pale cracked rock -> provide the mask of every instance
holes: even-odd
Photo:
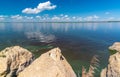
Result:
[[[0,52],[0,77],[11,77],[15,76],[20,72],[32,62],[34,57],[33,57],[32,53],[25,49],[19,46],[15,46],[13,47],[9,47],[5,49]]]
[[[111,46],[110,45],[109,50],[115,50],[119,52],[120,52],[120,42],[116,42]]]
[[[30,65],[21,72],[19,73],[18,77],[76,77],[76,76],[72,68],[68,62],[66,61],[65,57],[61,54],[61,50],[59,48],[55,48],[43,54],[38,58]]]
[[[110,46],[109,49],[118,51],[114,54],[110,56],[108,66],[104,69],[103,69],[101,73],[101,77],[120,77],[120,43],[116,42],[118,43],[114,43],[113,46]]]

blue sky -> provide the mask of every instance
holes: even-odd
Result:
[[[74,20],[79,21],[85,21],[102,20],[120,20],[120,0],[48,0],[50,1],[46,0],[1,0],[0,3],[0,21],[8,21],[12,20],[13,21],[17,20],[22,21],[24,19],[31,21],[35,21],[50,20],[59,21],[61,20],[70,21]]]

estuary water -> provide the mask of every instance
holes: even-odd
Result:
[[[53,48],[58,47],[61,49],[63,54],[72,66],[76,73],[80,72],[83,65],[84,66],[87,68],[89,67],[89,64],[91,60],[94,55],[97,55],[99,60],[100,60],[98,69],[98,76],[100,71],[100,70],[106,66],[108,60],[109,54],[108,47],[112,45],[115,42],[120,42],[120,23],[34,23],[30,22],[32,23],[0,23],[0,50],[3,50],[4,48],[16,45],[18,45],[28,49],[29,50],[36,56],[34,57],[39,57],[40,55],[41,54]]]

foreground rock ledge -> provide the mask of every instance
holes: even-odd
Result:
[[[109,63],[107,67],[106,68],[102,70],[101,75],[101,77],[120,77],[120,42],[117,42],[115,43],[111,46],[109,48],[110,50],[114,50],[117,51],[115,54],[111,55],[109,59]]]
[[[13,77],[17,75],[20,71],[24,70],[24,68],[28,66],[33,60],[34,57],[33,57],[32,53],[25,49],[19,46],[15,46],[13,47],[9,47],[5,49],[0,52],[0,77]]]
[[[61,50],[59,48],[55,48],[51,50],[46,53],[43,54],[38,58],[30,65],[26,68],[25,67],[24,71],[20,72],[18,76],[19,77],[76,77],[75,73],[74,72],[69,64],[66,60],[64,56],[61,54]]]

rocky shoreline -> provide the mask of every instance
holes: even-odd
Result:
[[[19,46],[15,46],[13,47],[9,47],[0,52],[0,77],[76,77],[76,75],[73,70],[72,68],[63,55],[61,54],[61,50],[59,48],[55,48],[43,54],[38,58],[35,60],[34,61],[34,57],[32,53],[26,49],[23,48]]]
[[[36,59],[35,59],[33,54],[29,51],[28,50],[23,48],[19,46],[12,46],[14,47],[9,47],[5,49],[0,52],[0,77],[77,77],[75,73],[70,65],[62,54],[60,49],[59,48],[55,48],[48,51],[49,52],[44,53],[39,57]],[[109,47],[110,52],[112,52],[112,55],[110,55],[108,66],[101,71],[101,77],[120,77],[120,42],[116,42],[116,43]],[[92,72],[91,73],[91,69],[94,69],[91,65],[89,72],[86,72],[84,68],[82,72],[82,77],[94,77],[94,75],[91,75],[95,72],[92,70]]]
[[[110,55],[108,63],[108,66],[102,70],[101,75],[101,77],[120,77],[120,42],[117,42],[115,43],[111,46],[109,48],[110,52],[115,53],[111,55]]]

